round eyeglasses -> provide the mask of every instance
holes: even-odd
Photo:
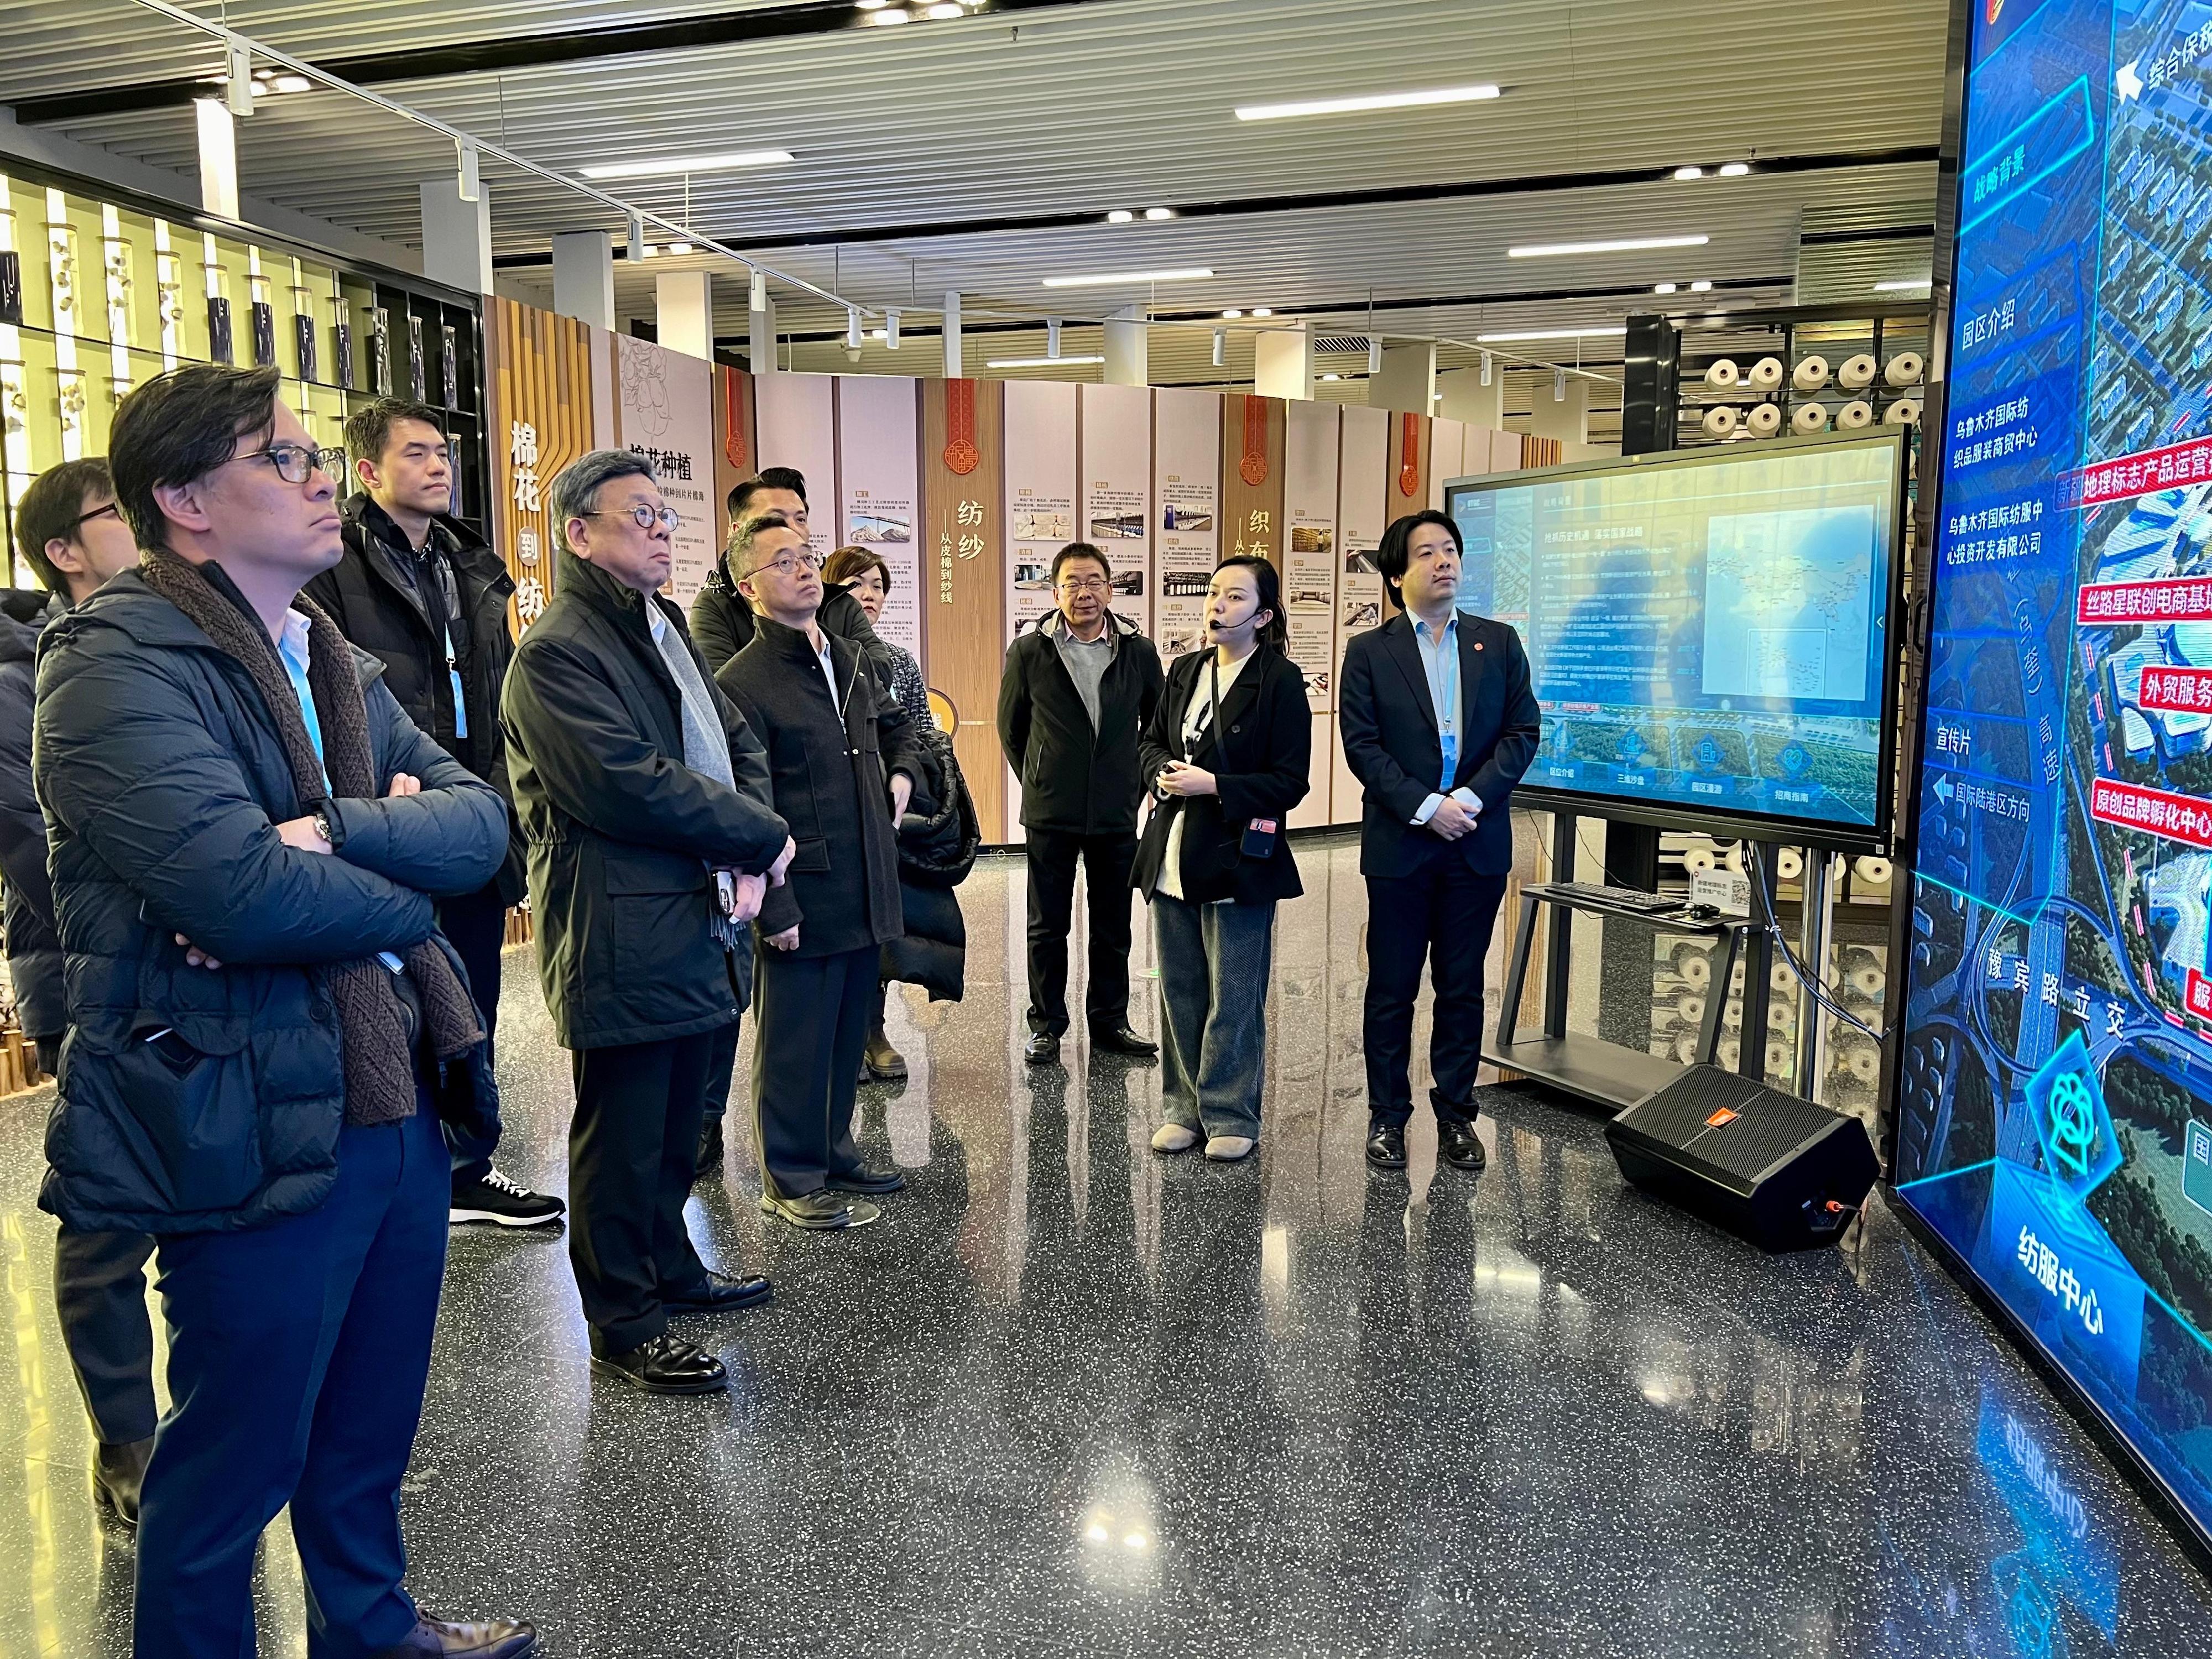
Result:
[[[582,516],[629,517],[641,529],[649,531],[657,524],[672,534],[683,524],[682,517],[676,510],[665,507],[657,509],[645,503],[639,503],[629,508],[587,511]]]

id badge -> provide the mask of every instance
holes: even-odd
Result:
[[[1279,823],[1275,819],[1255,817],[1249,821],[1242,836],[1241,849],[1243,855],[1256,859],[1270,858],[1275,849],[1279,836]]]
[[[1457,733],[1443,734],[1440,739],[1443,761],[1443,775],[1437,793],[1449,793],[1452,788],[1455,776],[1459,743]]]
[[[469,735],[465,696],[461,678],[457,671],[449,667],[449,675],[452,684],[457,738],[466,738]]]

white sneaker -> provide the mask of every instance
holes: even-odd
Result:
[[[1255,1147],[1256,1142],[1254,1139],[1239,1136],[1217,1136],[1207,1139],[1203,1153],[1209,1160],[1228,1162],[1238,1161],[1249,1156]]]
[[[1182,1125],[1170,1122],[1163,1125],[1152,1135],[1150,1145],[1154,1151],[1164,1153],[1179,1153],[1188,1150],[1197,1142],[1198,1137],[1195,1132]]]

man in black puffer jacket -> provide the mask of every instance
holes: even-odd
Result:
[[[422,1618],[406,1593],[398,1503],[426,1382],[447,1234],[448,1163],[434,1116],[495,1112],[495,1090],[459,960],[436,933],[432,896],[480,888],[506,855],[505,812],[496,795],[425,737],[301,586],[340,556],[334,465],[279,398],[277,371],[198,365],[155,378],[125,398],[112,422],[111,468],[144,562],[52,625],[40,653],[34,755],[70,1000],[40,1203],[72,1227],[154,1233],[159,1239],[171,1399],[142,1492],[133,1625],[140,1652],[229,1659],[254,1647],[252,1577],[261,1533],[287,1504],[320,1648],[351,1653],[455,1653],[515,1659],[536,1645],[528,1625],[460,1626]]]
[[[6,951],[22,1030],[34,1043],[40,1071],[53,1074],[68,1018],[64,959],[55,921],[45,822],[34,793],[32,766],[36,642],[43,628],[138,562],[137,543],[118,511],[106,462],[89,458],[61,464],[40,476],[16,506],[17,546],[47,591],[0,593],[0,868],[6,874]],[[60,1331],[96,1435],[94,1471],[95,1502],[125,1524],[136,1525],[142,1483],[157,1425],[151,1371],[154,1349],[143,1271],[155,1243],[147,1233],[64,1227],[55,1238],[55,1294]]]
[[[503,562],[472,529],[452,515],[454,471],[439,411],[424,404],[384,398],[355,410],[346,422],[347,442],[360,489],[343,510],[343,558],[306,589],[352,643],[374,653],[386,665],[385,684],[417,727],[512,805],[506,747],[499,720],[500,697],[514,651],[507,612],[514,586]],[[489,1045],[496,1031],[507,911],[524,897],[523,858],[518,835],[496,877],[479,890],[439,903],[439,927],[464,959]],[[562,1200],[522,1187],[493,1166],[499,1125],[493,1121],[482,1138],[445,1126],[452,1160],[452,1221],[527,1227],[556,1223],[566,1211]]]

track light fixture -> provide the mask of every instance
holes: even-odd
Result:
[[[1058,360],[1061,354],[1061,321],[1057,316],[1047,319],[1047,357]]]
[[[1368,342],[1367,354],[1368,361],[1368,371],[1370,375],[1380,374],[1382,365],[1382,343],[1379,337],[1370,335]]]
[[[1218,327],[1212,331],[1212,365],[1216,368],[1224,367],[1225,361],[1225,345],[1226,330]]]

